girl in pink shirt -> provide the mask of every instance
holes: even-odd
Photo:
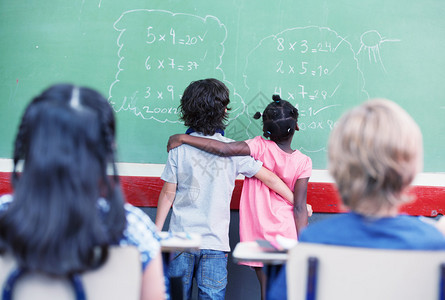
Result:
[[[299,151],[291,149],[291,144],[295,131],[299,131],[298,122],[298,110],[287,101],[281,99],[278,95],[273,95],[273,102],[268,105],[262,114],[257,112],[253,118],[258,119],[262,116],[263,126],[263,137],[258,136],[252,139],[245,141],[227,143],[190,136],[186,134],[172,136],[169,141],[168,150],[184,143],[197,147],[205,151],[223,156],[244,155],[250,155],[263,162],[264,166],[278,175],[294,193],[294,203],[289,202],[271,190],[256,178],[245,178],[240,201],[240,241],[244,242],[262,239],[272,241],[279,235],[296,240],[301,229],[307,225],[309,208],[306,203],[308,183],[312,168],[312,163],[310,158]],[[254,268],[260,282],[263,296],[264,288],[264,276],[261,263],[245,263]]]

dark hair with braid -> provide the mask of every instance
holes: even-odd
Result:
[[[263,127],[263,136],[275,142],[279,142],[284,141],[292,137],[295,131],[298,119],[299,114],[298,109],[291,104],[287,101],[281,99],[279,95],[273,95],[272,97],[273,101],[267,106],[262,114],[259,112],[255,113],[254,118],[259,119],[262,115]]]
[[[32,100],[24,112],[15,141],[15,147],[13,156],[14,164],[12,179],[14,190],[14,199],[5,211],[0,214],[0,250],[11,252],[23,268],[55,275],[67,275],[96,267],[106,260],[108,245],[118,242],[126,226],[126,221],[123,197],[116,172],[114,143],[115,127],[114,112],[105,98],[92,89],[65,84],[59,84],[51,87]],[[98,200],[103,197],[107,208],[104,214],[98,208]],[[23,169],[19,174],[18,165],[23,160]],[[112,176],[106,175],[109,167],[113,172]]]
[[[184,91],[179,108],[181,118],[184,122],[184,125],[193,129],[206,135],[212,135],[219,129],[225,129],[228,115],[226,109],[229,110],[228,105],[230,101],[229,96],[229,91],[225,84],[216,79],[210,78],[192,82]]]

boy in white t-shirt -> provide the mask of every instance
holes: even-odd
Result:
[[[160,195],[155,224],[161,231],[171,206],[173,206],[169,229],[170,232],[187,232],[201,234],[202,242],[200,251],[192,253],[181,252],[175,253],[169,267],[168,273],[169,277],[182,277],[185,295],[190,299],[193,278],[196,278],[199,299],[224,299],[227,280],[227,257],[230,250],[229,241],[230,203],[236,177],[241,174],[247,177],[255,176],[272,189],[290,201],[293,201],[293,193],[276,175],[263,167],[261,162],[255,160],[249,156],[222,157],[205,152],[188,145],[182,145],[169,152],[167,163],[161,177],[165,182]],[[187,133],[196,136],[228,142],[233,141],[223,136],[228,114],[229,92],[226,86],[220,81],[216,79],[203,79],[191,83],[185,90],[181,99],[180,110],[181,118],[188,128]]]

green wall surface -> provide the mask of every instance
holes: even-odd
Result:
[[[185,132],[185,128],[178,118],[177,109],[182,92],[191,81],[211,77],[221,79],[231,91],[230,123],[225,135],[238,141],[262,134],[261,122],[251,117],[257,111],[263,111],[275,92],[296,105],[300,112],[299,126],[301,130],[294,136],[293,147],[312,157],[314,169],[326,169],[326,143],[332,127],[344,111],[370,98],[382,97],[394,100],[407,110],[419,124],[424,135],[425,172],[445,172],[445,58],[445,4],[442,0],[410,1],[394,0],[280,1],[248,0],[226,1],[133,0],[119,1],[102,0],[86,1],[0,1],[0,137],[0,158],[10,158],[17,125],[26,104],[45,88],[54,83],[67,82],[91,87],[100,91],[114,107],[118,122],[119,162],[165,163],[167,157],[166,144],[170,134]]]

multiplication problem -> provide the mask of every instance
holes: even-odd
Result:
[[[154,99],[152,98],[163,100],[167,99],[168,100],[175,100],[175,93],[174,86],[172,85],[167,85],[166,88],[159,88],[153,89],[152,87],[148,86],[145,87],[144,98],[147,99]]]
[[[334,126],[334,121],[330,119],[325,120],[315,121],[314,121],[306,123],[304,122],[299,123],[299,129],[303,131],[306,130],[310,129],[313,130],[323,130],[327,129],[332,130]],[[299,110],[302,114],[300,115],[304,116],[305,115],[305,111],[303,110]]]
[[[147,29],[146,44],[152,44],[156,42],[163,43],[170,43],[173,45],[179,45],[192,46],[204,42],[207,32],[202,35],[198,34],[194,34],[177,35],[175,28],[170,28],[169,33],[161,32],[157,32],[153,26],[149,26]]]
[[[196,61],[188,61],[184,63],[180,62],[179,63],[173,58],[158,58],[154,59],[153,60],[151,56],[148,56],[145,61],[145,69],[148,70],[156,69],[157,70],[164,70],[166,69],[182,71],[193,71],[198,69],[199,65]]]
[[[281,52],[287,50],[287,51],[298,52],[303,54],[308,53],[334,53],[338,45],[333,48],[331,43],[326,41],[322,42],[318,42],[312,43],[307,40],[288,40],[282,37],[276,38],[277,45],[276,49]]]
[[[310,66],[308,62],[302,61],[301,64],[297,65],[293,64],[285,64],[283,60],[281,60],[276,63],[277,67],[276,72],[279,73],[284,74],[309,75],[321,77],[323,76],[330,75],[329,70],[327,67],[321,65],[315,66],[314,67]]]
[[[331,92],[329,92],[324,89],[319,89],[308,91],[306,90],[304,85],[298,85],[296,89],[292,89],[287,91],[287,98],[290,100],[300,99],[317,100],[327,100],[328,98],[332,98],[335,94],[340,86],[340,84],[338,84],[335,89]],[[275,87],[274,95],[275,94],[277,94],[282,95],[282,91],[283,92],[281,87]]]

